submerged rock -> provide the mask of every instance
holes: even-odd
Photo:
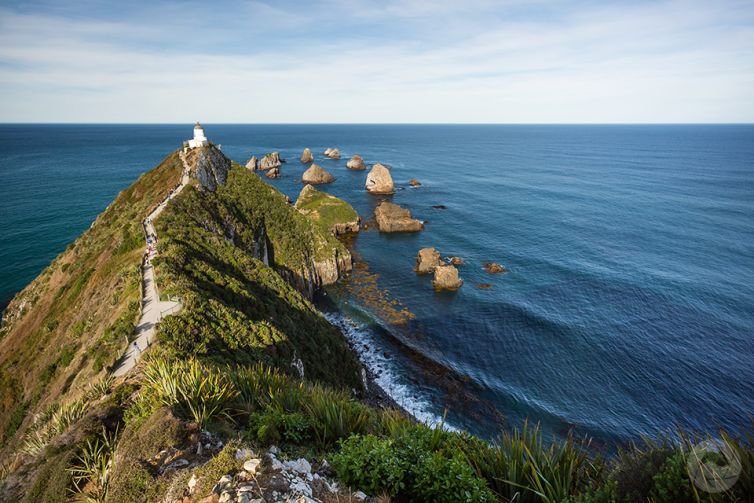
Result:
[[[435,289],[442,290],[457,290],[462,286],[463,282],[460,278],[457,268],[451,265],[440,265],[434,269],[434,274],[433,285]]]
[[[272,152],[264,156],[259,163],[259,169],[266,170],[281,166],[282,162],[279,156],[279,152]]]
[[[375,194],[390,194],[394,193],[394,185],[392,177],[389,170],[383,165],[378,163],[373,166],[367,176],[365,187],[368,192]]]
[[[439,252],[435,248],[432,247],[428,248],[424,248],[420,250],[416,258],[416,265],[415,269],[418,274],[426,274],[434,271],[437,266],[441,265],[441,257]]]
[[[331,183],[335,181],[335,177],[318,165],[313,163],[302,175],[302,182],[310,184],[322,184]]]
[[[257,167],[257,160],[256,156],[252,156],[246,164],[246,168],[247,168],[252,171],[256,171]]]
[[[391,202],[383,201],[375,208],[374,212],[378,227],[381,232],[414,232],[423,230],[423,222],[413,218],[409,210]]]
[[[358,155],[354,155],[346,164],[346,168],[353,170],[365,170],[366,168],[364,161],[362,157]]]
[[[312,162],[314,158],[313,157],[311,150],[309,148],[305,148],[301,156],[300,161],[302,163],[306,164]]]
[[[505,267],[499,264],[492,262],[486,262],[483,267],[489,273],[495,274],[499,273],[503,273],[508,271]]]
[[[492,288],[493,285],[489,283],[479,283],[475,286],[479,289],[488,289]]]
[[[465,264],[464,259],[460,257],[456,256],[451,256],[446,259],[449,263],[455,266],[460,266]]]
[[[411,185],[413,187],[418,187],[422,185],[417,179],[413,179],[409,180],[409,185]]]

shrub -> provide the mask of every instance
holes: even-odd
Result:
[[[69,470],[72,476],[74,487],[74,493],[78,499],[90,503],[103,503],[107,496],[113,463],[112,458],[117,442],[117,431],[112,435],[107,433],[104,429],[102,435],[93,439],[88,439]]]
[[[300,412],[289,413],[278,407],[269,406],[262,412],[252,414],[249,420],[249,433],[255,439],[267,444],[278,443],[282,441],[298,444],[311,437],[311,424],[308,418]]]
[[[400,458],[391,441],[371,435],[361,436],[353,435],[342,443],[340,452],[332,457],[332,464],[340,480],[352,487],[362,490],[369,494],[376,494],[384,492],[394,497],[406,489],[406,474],[408,467],[405,461]]]
[[[203,428],[209,419],[218,416],[228,415],[230,403],[238,395],[232,383],[220,370],[204,366],[194,359],[187,362],[178,361],[169,363],[164,360],[154,360],[150,362],[144,372],[146,390],[153,395],[157,402],[163,405],[176,408],[177,412],[184,417],[193,419]]]
[[[353,434],[365,433],[371,419],[371,410],[364,405],[356,402],[349,398],[345,394],[336,392],[318,385],[311,388],[305,407],[306,412],[312,420],[314,433],[320,445],[325,446],[330,445]]]

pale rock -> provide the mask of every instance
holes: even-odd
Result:
[[[415,269],[418,274],[427,274],[433,272],[437,266],[441,265],[441,257],[439,252],[435,248],[431,247],[432,248],[424,248],[420,250],[416,258],[416,267]]]
[[[394,185],[392,177],[389,170],[383,165],[378,163],[373,166],[367,176],[365,187],[368,192],[375,194],[390,194],[394,193]]]
[[[248,472],[253,475],[256,474],[257,470],[261,463],[261,460],[257,458],[253,458],[246,461],[243,466],[244,470]]]
[[[309,462],[303,458],[293,461],[288,461],[284,463],[286,467],[290,469],[299,474],[305,475],[311,473],[311,466]]]
[[[312,162],[314,158],[313,157],[311,150],[309,148],[305,148],[301,156],[300,161],[300,162],[305,164],[308,163]]]
[[[423,230],[423,222],[413,218],[409,210],[391,202],[383,201],[375,208],[374,213],[378,227],[381,232],[414,232]]]
[[[302,178],[302,182],[310,184],[322,184],[331,183],[335,181],[335,177],[317,164],[311,164],[311,166],[303,173]]]
[[[366,500],[367,496],[366,494],[361,491],[356,491],[358,492],[353,493],[353,497],[361,501],[362,501]]]
[[[257,167],[257,160],[256,156],[252,156],[246,164],[246,168],[247,168],[252,171],[256,171]]]
[[[441,265],[435,268],[433,283],[434,288],[440,290],[444,289],[449,290],[456,290],[462,286],[463,282],[460,278],[456,267],[452,265]]]
[[[365,170],[366,168],[364,161],[362,157],[358,155],[354,155],[346,164],[346,168],[353,170]]]

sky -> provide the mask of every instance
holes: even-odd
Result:
[[[652,1],[568,0],[408,0],[242,1],[238,0],[97,2],[85,0],[0,1],[0,122],[188,123],[198,120],[209,123],[657,123],[754,122],[754,0]]]

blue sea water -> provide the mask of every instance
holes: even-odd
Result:
[[[570,428],[611,442],[654,434],[680,425],[698,431],[751,429],[754,399],[754,125],[559,126],[408,125],[207,125],[206,134],[232,158],[243,163],[252,155],[278,150],[285,159],[281,178],[270,182],[294,198],[301,189],[300,177],[305,168],[297,160],[304,147],[312,147],[318,162],[338,179],[323,189],[348,200],[367,221],[379,199],[364,192],[365,172],[348,171],[344,164],[353,153],[390,166],[399,191],[391,198],[428,222],[423,233],[389,236],[368,229],[354,240],[354,251],[385,292],[416,316],[405,325],[392,325],[367,304],[341,288],[328,292],[335,306],[326,315],[349,335],[370,369],[399,402],[425,419],[439,418],[447,408],[446,424],[490,436],[527,418],[541,422],[548,433],[561,434]],[[192,134],[190,125],[0,125],[0,297],[6,301],[81,233],[118,193]],[[412,270],[418,249],[435,245],[444,256],[457,255],[466,261],[459,271],[466,284],[456,293],[434,293],[428,277],[417,276]],[[481,268],[486,260],[504,264],[511,272],[492,276]],[[341,149],[341,161],[326,160],[320,153],[329,146]],[[408,179],[418,178],[423,186],[409,189]]]

